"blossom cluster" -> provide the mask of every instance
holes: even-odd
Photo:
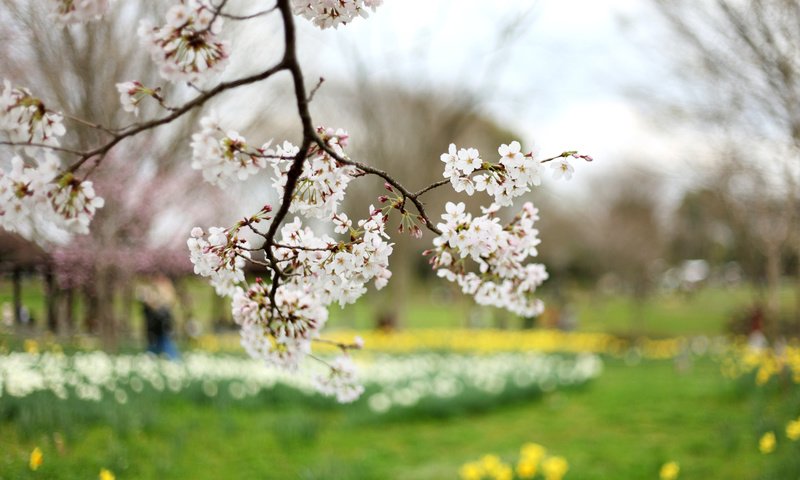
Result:
[[[331,27],[337,28],[339,25],[346,24],[359,16],[365,18],[368,16],[368,9],[374,10],[383,3],[383,0],[292,0],[292,7],[294,15],[299,15],[311,21],[319,28],[324,29]]]
[[[58,146],[59,142],[58,137],[63,136],[66,132],[63,122],[63,116],[59,113],[49,110],[39,98],[34,97],[28,89],[12,87],[8,80],[3,80],[3,89],[0,93],[0,130],[8,136],[8,141]]]
[[[218,227],[209,227],[208,236],[200,227],[194,227],[187,242],[195,274],[208,278],[218,295],[225,296],[232,295],[237,284],[244,281],[244,269],[249,253],[249,244],[245,239],[240,239],[229,229]]]
[[[340,356],[331,362],[329,372],[325,375],[319,375],[315,377],[315,388],[321,393],[327,396],[335,396],[340,403],[349,403],[354,401],[360,397],[365,390],[357,375],[356,367],[348,356]]]
[[[281,368],[295,369],[311,351],[311,342],[319,339],[331,303],[345,304],[352,303],[366,292],[366,284],[373,281],[377,289],[386,286],[391,275],[387,261],[393,250],[385,230],[386,218],[381,211],[371,207],[369,216],[356,224],[338,209],[350,181],[358,172],[357,168],[336,159],[345,157],[348,135],[345,131],[319,127],[316,132],[326,148],[314,144],[307,150],[288,210],[308,218],[328,220],[335,225],[334,232],[346,236],[347,241],[337,241],[327,234],[318,235],[298,217],[282,226],[273,244],[263,249],[269,278],[247,282],[244,271],[248,261],[257,261],[251,255],[250,244],[239,236],[245,228],[253,234],[266,238],[269,226],[268,208],[228,229],[213,228],[206,239],[202,229],[195,229],[188,243],[196,273],[210,278],[218,293],[231,297],[234,320],[241,326],[242,344],[249,354]],[[249,147],[246,140],[236,132],[223,130],[215,116],[208,116],[201,121],[202,130],[193,136],[193,167],[202,170],[205,180],[218,185],[244,179],[268,166],[272,166],[272,182],[281,197],[286,187],[293,161],[300,152],[299,148],[286,142],[271,149],[271,141],[259,148]],[[334,395],[342,401],[352,401],[361,391],[347,357],[343,356],[329,365],[329,373],[317,381],[320,391]]]
[[[296,148],[289,144],[272,149],[269,142],[259,148],[253,148],[248,145],[246,139],[237,132],[232,130],[226,131],[220,126],[218,117],[213,113],[201,119],[201,131],[193,134],[191,143],[192,151],[192,168],[201,171],[205,180],[214,185],[225,186],[236,180],[243,181],[267,166],[267,159],[279,160],[284,158],[288,158],[296,154]]]
[[[441,155],[440,159],[445,165],[443,177],[449,179],[456,192],[464,192],[471,196],[475,191],[484,192],[494,197],[494,204],[501,206],[511,206],[514,198],[529,192],[531,186],[540,186],[544,172],[545,162],[550,162],[554,178],[570,180],[575,168],[569,163],[569,158],[576,158],[591,161],[591,157],[573,151],[564,153],[554,158],[543,160],[536,159],[533,152],[522,153],[520,142],[513,141],[509,144],[502,144],[498,149],[499,159],[495,164],[481,159],[478,150],[473,148],[457,148],[455,144],[450,144],[448,152]]]
[[[259,279],[234,289],[232,305],[234,319],[241,327],[242,344],[250,355],[282,368],[295,369],[311,350],[311,342],[319,338],[321,330],[327,321],[329,304],[336,302],[342,305],[353,302],[366,292],[366,284],[372,280],[377,288],[383,288],[391,274],[388,268],[388,258],[392,251],[392,245],[387,242],[382,214],[373,208],[370,217],[359,221],[357,229],[352,229],[349,243],[338,243],[327,235],[317,236],[297,218],[281,227],[281,238],[271,250],[277,264],[281,266],[284,278],[267,283]],[[355,399],[361,390],[345,355],[330,365],[329,375],[317,383],[323,393],[335,395],[342,401]],[[344,222],[344,214],[339,215],[340,222]]]
[[[0,169],[0,227],[19,234],[24,237],[42,242],[65,242],[72,233],[88,234],[88,226],[97,209],[103,206],[104,200],[96,195],[91,181],[82,181],[71,173],[60,173],[60,159],[50,151],[36,148],[36,145],[59,146],[58,138],[66,133],[61,114],[49,110],[40,99],[33,96],[27,89],[13,88],[8,81],[4,81],[4,87],[0,97],[0,133],[6,141],[17,144],[19,152],[11,158],[11,168],[7,171]]]
[[[145,86],[140,81],[128,81],[115,84],[120,96],[120,102],[124,111],[132,113],[138,117],[139,111],[139,104],[144,98],[153,97],[161,103],[162,99],[159,93],[159,88],[152,89]]]
[[[155,26],[147,20],[141,22],[138,32],[143,44],[159,67],[159,71],[162,77],[173,82],[195,82],[223,69],[229,57],[229,43],[218,38],[223,23],[221,17],[199,0],[187,0],[170,8],[166,15],[166,23],[162,26]]]
[[[548,276],[543,264],[525,263],[529,257],[535,257],[538,253],[536,248],[540,241],[534,225],[538,218],[538,211],[531,202],[524,203],[522,212],[504,227],[496,216],[496,208],[484,209],[484,215],[474,217],[465,211],[464,203],[447,202],[446,213],[441,216],[445,221],[436,225],[442,233],[432,241],[435,248],[426,252],[431,255],[430,262],[439,276],[458,284],[465,294],[473,296],[479,304],[505,308],[519,315],[527,317],[539,315],[543,310],[543,303],[533,296],[536,289]]]
[[[339,206],[344,197],[347,186],[358,171],[354,166],[341,164],[327,152],[313,144],[309,149],[302,173],[297,183],[294,196],[290,205],[290,212],[298,213],[311,218],[330,219],[338,212]],[[344,149],[348,144],[349,137],[345,130],[319,127],[316,133],[339,158],[345,157]],[[275,174],[273,184],[278,193],[282,196],[292,163],[277,161],[272,163]],[[290,155],[298,149],[287,149],[286,143],[282,149],[274,154]]]
[[[54,12],[54,16],[60,23],[67,24],[81,23],[98,19],[107,11],[109,0],[48,0]]]

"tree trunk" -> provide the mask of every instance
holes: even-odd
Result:
[[[767,322],[773,322],[773,326],[777,324],[780,314],[780,287],[781,265],[781,251],[779,245],[770,245],[765,249],[766,263],[766,298]]]
[[[62,298],[63,298],[62,307],[64,311],[64,316],[65,328],[67,335],[71,335],[75,333],[74,313],[75,297],[74,288],[71,287],[66,289]]]
[[[15,325],[20,325],[22,322],[22,297],[21,274],[21,269],[18,267],[14,267],[12,274],[12,284],[13,312]]]
[[[98,275],[99,283],[97,286],[98,314],[98,330],[100,334],[103,345],[109,349],[113,349],[117,347],[117,320],[114,307],[116,292],[116,276],[113,271],[108,270]]]
[[[51,268],[49,265],[45,267],[44,276],[45,310],[47,329],[53,333],[58,333],[58,318],[56,306],[57,306],[57,291],[55,283],[55,279]]]
[[[83,292],[84,294],[84,327],[87,333],[94,334],[98,334],[98,302],[96,289],[94,284],[91,282],[84,286]]]

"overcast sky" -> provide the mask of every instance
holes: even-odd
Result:
[[[657,89],[662,75],[656,57],[648,54],[646,44],[657,44],[656,25],[642,0],[556,0],[526,1],[436,0],[388,0],[367,20],[360,19],[338,29],[320,32],[300,19],[304,56],[312,60],[305,65],[311,79],[317,76],[348,78],[358,57],[376,80],[396,82],[411,88],[440,89],[495,85],[484,104],[485,112],[520,135],[525,148],[534,148],[542,154],[556,154],[566,149],[577,149],[598,159],[593,165],[579,165],[585,176],[604,175],[637,162],[656,163],[658,171],[673,176],[681,169],[674,133],[655,128],[625,92],[628,87],[649,85]],[[515,33],[504,39],[498,31],[515,24]],[[566,190],[581,188],[580,174]]]

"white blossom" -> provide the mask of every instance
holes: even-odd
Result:
[[[271,148],[271,141],[258,148],[249,147],[246,139],[234,130],[225,131],[220,125],[216,114],[212,113],[201,119],[201,131],[192,135],[192,169],[201,170],[205,180],[212,184],[224,187],[236,181],[242,181],[255,174],[266,167],[272,162],[289,159],[293,156],[289,154],[280,147],[276,149]]]
[[[95,195],[92,182],[80,180],[70,173],[59,175],[60,162],[56,156],[46,151],[40,151],[30,165],[20,156],[16,156],[11,159],[11,169],[6,172],[0,170],[0,227],[42,244],[66,242],[72,234],[84,234],[88,232],[88,227],[97,209],[102,207],[104,203],[103,199]]]
[[[324,395],[331,396],[335,396],[338,402],[343,403],[349,403],[354,401],[359,398],[364,391],[364,386],[360,383],[356,373],[356,368],[351,359],[347,356],[340,356],[333,360],[329,366],[329,370],[326,375],[321,375],[316,377],[315,385],[317,390]]]
[[[144,45],[149,51],[153,60],[157,63],[162,77],[173,82],[196,82],[204,79],[211,74],[221,72],[229,58],[229,43],[218,38],[222,25],[222,18],[198,0],[187,0],[170,8],[166,15],[166,24],[158,28],[147,21],[141,21],[138,33]]]
[[[0,131],[4,132],[10,142],[17,142],[58,146],[59,142],[57,138],[65,134],[66,130],[62,122],[64,116],[48,109],[41,100],[33,96],[30,91],[24,88],[13,88],[8,80],[3,80],[3,89],[0,93]],[[33,149],[27,148],[27,152],[32,153]]]
[[[347,186],[357,171],[356,167],[348,165],[339,164],[330,154],[312,144],[303,167],[303,171],[297,182],[293,199],[290,205],[290,212],[299,213],[310,218],[328,219],[338,212],[338,207],[344,197]],[[340,157],[344,157],[344,149],[347,145],[349,137],[344,130],[320,127],[316,130],[320,136],[331,149]],[[288,174],[292,163],[276,161],[272,162],[274,173],[273,184],[281,197],[285,188]],[[275,150],[274,155],[279,156],[296,152],[297,148],[289,144],[291,150],[287,153],[285,146]]]
[[[191,230],[191,236],[187,241],[191,260],[196,274],[209,278],[218,295],[233,297],[239,290],[238,286],[244,282],[244,269],[247,260],[250,256],[250,246],[248,241],[239,237],[239,228],[226,229],[218,227],[210,227],[207,238],[202,228],[196,227]]]
[[[500,206],[511,206],[514,198],[530,192],[530,186],[540,186],[542,179],[543,163],[536,159],[533,152],[522,153],[520,142],[513,141],[509,144],[503,144],[497,149],[500,157],[496,163],[483,162],[475,148],[457,148],[455,144],[451,144],[447,153],[441,155],[440,159],[445,163],[443,177],[449,179],[454,190],[471,195],[476,191],[484,192],[494,197],[494,202]],[[555,177],[569,179],[574,171],[563,156],[555,159],[554,167]],[[575,152],[566,152],[562,154],[591,161],[591,157],[580,155]]]
[[[551,168],[553,171],[553,178],[558,179],[570,180],[574,172],[574,168],[565,157],[561,157],[554,160],[551,164]]]
[[[479,304],[497,306],[523,316],[536,316],[543,310],[543,302],[533,297],[536,288],[548,278],[543,265],[526,263],[529,257],[535,257],[538,253],[536,247],[540,242],[534,225],[538,218],[538,210],[529,202],[523,205],[522,212],[507,225],[503,226],[495,215],[496,207],[487,208],[483,216],[474,217],[465,211],[465,204],[448,202],[442,218],[444,222],[437,225],[442,234],[434,239],[434,249],[427,253],[432,254],[431,263],[439,276],[459,285],[465,294],[474,296]],[[476,271],[467,268],[466,258],[476,265]]]
[[[340,25],[349,23],[355,18],[360,16],[366,18],[368,15],[368,9],[373,11],[384,2],[382,0],[292,0],[292,10],[295,15],[299,15],[311,21],[318,27],[322,29],[332,27],[336,28]]]

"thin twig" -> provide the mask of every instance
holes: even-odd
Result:
[[[84,155],[84,152],[79,151],[67,148],[46,144],[38,143],[22,142],[0,141],[0,145],[3,145],[15,147],[31,147],[42,148],[60,152],[68,153],[74,155],[80,156]]]
[[[312,102],[315,95],[325,81],[324,77],[320,77],[317,84],[316,85],[311,91],[307,100],[307,104]]]
[[[132,125],[114,135],[112,139],[105,144],[92,150],[81,153],[81,158],[68,168],[67,172],[75,172],[87,161],[94,157],[102,156],[123,140],[140,133],[174,121],[193,109],[203,105],[212,98],[225,91],[249,84],[264,80],[281,71],[287,69],[286,62],[282,61],[272,67],[259,73],[232,81],[220,83],[214,88],[186,103],[167,116],[147,122]]]

